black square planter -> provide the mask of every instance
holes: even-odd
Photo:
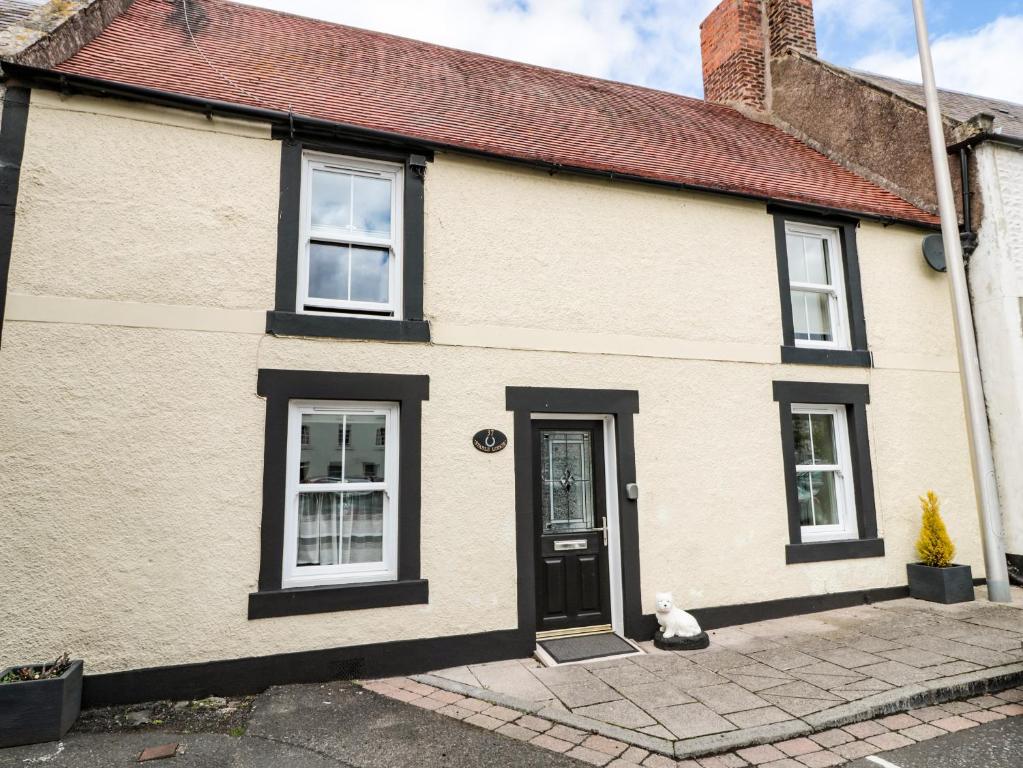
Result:
[[[906,566],[911,597],[946,604],[973,601],[975,598],[971,567],[967,565],[952,565],[942,568],[929,566],[918,563],[911,563]]]
[[[54,741],[62,738],[74,723],[80,712],[83,664],[82,660],[74,660],[64,674],[57,678],[6,683],[0,683],[0,748]],[[0,679],[10,671],[20,666],[0,671]]]

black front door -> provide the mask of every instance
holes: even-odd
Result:
[[[534,421],[533,425],[534,503],[536,545],[537,631],[543,631],[611,624],[605,497],[603,423],[590,421]]]

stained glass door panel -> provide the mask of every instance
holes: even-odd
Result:
[[[598,526],[594,513],[593,460],[592,433],[587,430],[541,430],[540,468],[541,480],[541,513],[544,532],[564,532],[593,529]]]

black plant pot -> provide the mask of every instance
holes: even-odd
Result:
[[[54,741],[63,737],[77,719],[80,711],[83,664],[82,660],[74,660],[69,668],[59,678],[0,683],[0,748]],[[0,672],[0,679],[4,676],[15,667]]]
[[[906,565],[911,597],[946,604],[973,601],[975,598],[971,567],[967,565],[951,565],[943,568],[928,566],[921,563],[911,563]]]

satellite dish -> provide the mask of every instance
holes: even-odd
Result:
[[[940,272],[946,272],[947,270],[942,235],[936,233],[928,235],[924,238],[922,248],[924,257],[928,265],[934,270]]]

